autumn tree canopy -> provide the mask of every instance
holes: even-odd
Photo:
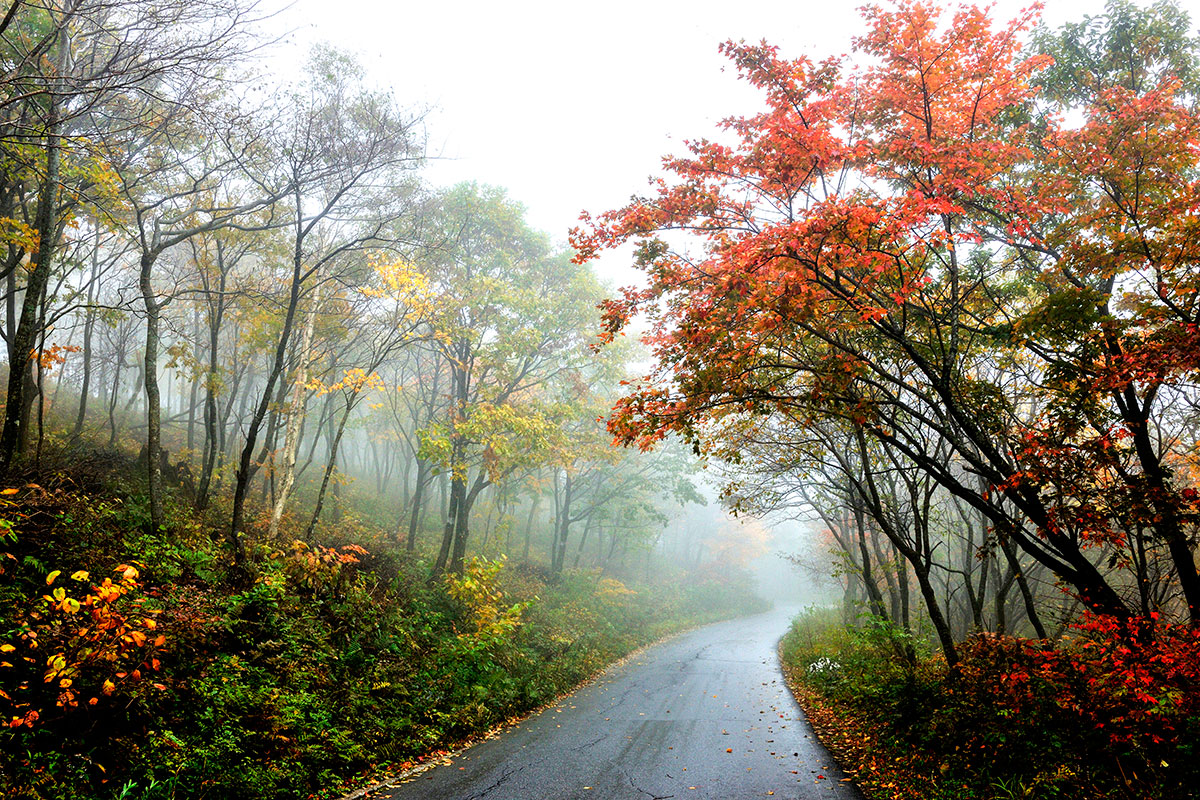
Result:
[[[990,536],[1034,559],[1093,610],[1119,616],[1159,611],[1200,623],[1200,580],[1194,559],[1197,505],[1194,400],[1200,358],[1199,115],[1190,92],[1194,47],[1176,27],[1173,55],[1126,42],[1123,68],[1117,27],[1083,26],[1071,50],[1046,32],[1030,45],[1036,10],[1004,23],[977,6],[944,11],[932,3],[905,0],[892,8],[867,7],[853,56],[820,62],[785,58],[771,45],[727,42],[721,49],[765,99],[763,112],[724,121],[722,136],[688,142],[686,154],[664,160],[665,176],[629,205],[586,220],[574,237],[582,259],[631,241],[647,283],[605,303],[606,337],[611,340],[638,314],[648,319],[655,366],[619,403],[608,424],[617,439],[647,447],[675,432],[714,456],[750,460],[739,447],[747,431],[766,424],[803,431],[818,423],[868,438],[860,448],[896,472],[918,471],[985,520]],[[1147,609],[1139,582],[1169,584],[1165,599]],[[1120,2],[1109,4],[1107,21],[1135,12]],[[852,490],[862,499],[871,494],[865,482]]]

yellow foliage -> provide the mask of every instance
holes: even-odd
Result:
[[[403,328],[423,319],[429,319],[445,305],[445,297],[431,283],[427,276],[411,263],[397,257],[387,257],[383,254],[374,254],[369,261],[376,275],[377,285],[358,288],[359,293],[367,297],[394,303],[400,318],[393,321],[397,326]]]
[[[503,636],[512,632],[521,622],[521,615],[529,603],[519,603],[505,608],[504,594],[496,584],[496,577],[506,561],[502,555],[497,561],[475,556],[467,562],[461,575],[447,575],[446,580],[449,594],[466,607],[476,627],[476,634]]]
[[[600,597],[615,597],[636,595],[637,593],[627,587],[620,581],[613,578],[602,578],[597,585],[596,594]]]
[[[13,246],[17,249],[30,253],[35,252],[39,245],[40,238],[36,229],[23,221],[9,217],[0,217],[0,241]]]
[[[379,281],[381,288],[367,287],[359,289],[363,294],[370,297],[399,299],[406,302],[423,301],[432,296],[429,279],[410,263],[399,258],[385,259],[383,254],[376,253],[370,257],[369,262]]]
[[[121,684],[133,684],[141,680],[143,670],[152,671],[160,667],[154,651],[165,644],[165,636],[159,635],[151,642],[146,632],[158,627],[153,612],[140,607],[140,600],[121,602],[139,589],[137,567],[121,563],[114,571],[119,574],[118,579],[106,578],[79,597],[72,597],[65,586],[56,586],[42,596],[43,610],[30,614],[15,632],[15,641],[0,645],[0,652],[15,655],[14,662],[0,662],[0,668],[15,670],[19,676],[36,667],[33,652],[43,647],[52,652],[41,661],[45,666],[40,672],[40,683],[52,688],[54,705],[63,710],[78,707],[81,693],[96,681],[96,673],[107,674],[100,688],[101,695],[112,695]],[[51,697],[40,701],[34,688],[36,681],[12,681],[17,691],[3,696],[7,706],[9,728],[32,727],[45,716],[46,709],[34,705],[49,705]],[[88,581],[88,571],[79,570],[70,575],[73,580],[82,583]],[[63,571],[55,570],[46,575],[46,586],[51,586]],[[90,696],[87,704],[95,705],[99,698]]]
[[[366,390],[383,390],[386,386],[378,374],[373,372],[369,374],[361,368],[346,369],[341,380],[333,384],[327,385],[317,378],[313,378],[306,384],[306,388],[322,396],[334,391],[345,391],[351,394],[356,395]]]

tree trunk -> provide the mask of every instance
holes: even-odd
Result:
[[[0,431],[0,475],[6,474],[17,455],[19,444],[25,434],[22,428],[22,419],[29,401],[29,367],[36,339],[41,297],[49,282],[58,228],[54,218],[57,205],[60,155],[59,150],[58,100],[52,93],[49,104],[49,120],[45,137],[47,160],[46,173],[40,186],[35,218],[35,228],[39,235],[39,243],[35,261],[31,267],[24,294],[19,322],[11,338],[8,387],[3,427]]]
[[[581,535],[579,543],[573,562],[572,569],[577,569],[579,565],[584,548],[587,541],[589,533],[592,527],[593,514],[589,514],[586,518],[585,527]]]
[[[338,450],[346,427],[347,421],[355,405],[352,400],[348,400],[344,411],[338,424],[332,441],[330,445],[328,458],[319,490],[313,514],[305,531],[304,540],[310,542],[323,508],[324,501],[331,476],[336,466]]]
[[[147,438],[146,443],[149,493],[150,497],[150,524],[153,531],[159,530],[163,523],[162,476],[160,466],[160,429],[161,421],[159,388],[157,379],[159,340],[159,329],[161,306],[154,294],[151,282],[151,274],[157,253],[144,251],[140,260],[139,284],[146,313],[146,343],[144,357],[144,382],[146,397]]]
[[[279,466],[280,484],[273,509],[269,530],[269,538],[274,539],[278,536],[279,525],[296,478],[295,468],[299,446],[300,425],[305,413],[305,395],[309,371],[309,355],[319,302],[320,288],[319,284],[314,290],[312,303],[307,316],[298,355],[297,374],[294,381],[291,402],[288,408],[282,457],[282,462]]]
[[[275,473],[277,466],[275,459],[275,443],[278,432],[280,413],[278,409],[282,406],[287,393],[287,383],[281,380],[269,414],[267,426],[263,439],[263,444],[256,464],[269,464],[268,468],[263,475],[260,501],[262,505],[267,505],[269,498],[272,505],[274,501],[269,495],[273,490]]]
[[[244,564],[246,556],[244,544],[241,537],[244,520],[244,509],[248,486],[254,474],[253,456],[260,428],[270,405],[276,383],[282,373],[299,303],[303,279],[304,252],[303,247],[306,229],[300,216],[303,205],[298,186],[294,197],[297,211],[296,230],[293,251],[293,267],[287,308],[274,355],[259,402],[250,421],[236,474],[234,495],[229,534],[236,566],[240,567]]]
[[[1014,572],[1016,581],[1026,609],[1028,619],[1035,632],[1037,638],[1043,639],[1047,638],[1047,634],[1036,609],[1033,594],[1019,562],[1015,547],[1007,537],[1000,537],[999,542],[1011,568]]]
[[[573,481],[570,471],[564,470],[565,474],[562,500],[557,509],[554,541],[552,547],[551,576],[556,577],[561,573],[565,561],[569,528],[571,522],[570,513],[573,491]]]
[[[489,484],[486,478],[486,472],[480,469],[469,491],[465,493],[459,504],[456,515],[453,549],[449,566],[451,572],[455,574],[461,574],[464,565],[467,543],[469,535],[469,521],[471,509],[480,492]]]
[[[110,433],[108,445],[110,449],[116,446],[117,430],[115,418],[115,411],[119,396],[121,373],[124,362],[124,347],[118,347],[116,361],[114,368],[113,384],[107,410]]]
[[[449,562],[450,554],[454,539],[456,519],[460,500],[465,494],[465,480],[459,476],[453,476],[450,482],[448,505],[446,514],[442,540],[434,570],[434,575],[439,575],[444,572]]]
[[[937,598],[935,590],[929,578],[929,573],[919,565],[913,564],[914,572],[927,607],[927,612],[934,627],[948,667],[953,669],[959,664],[954,640],[947,622]]]
[[[195,464],[194,454],[195,446],[196,410],[198,402],[199,377],[194,367],[189,370],[191,374],[187,421],[187,440],[188,462],[189,467]],[[200,321],[199,306],[195,305],[193,309],[193,342],[197,344],[200,340]]]
[[[421,508],[425,490],[429,477],[430,466],[427,461],[418,458],[416,482],[413,493],[406,546],[406,550],[411,553],[415,551]]]
[[[72,438],[76,439],[81,435],[85,422],[90,389],[92,358],[92,344],[96,314],[94,306],[96,284],[98,280],[100,236],[98,222],[96,228],[96,240],[93,247],[91,277],[88,284],[82,351],[83,375],[78,408]]]
[[[44,424],[45,400],[45,369],[40,360],[31,360],[31,364],[36,367],[36,388],[35,395],[37,399],[37,441],[34,462],[36,472],[40,472],[41,466],[41,458],[44,442],[45,429]],[[46,323],[47,303],[46,292],[44,289],[40,304],[39,321],[39,352],[44,353],[46,348]]]
[[[855,523],[861,561],[861,570],[864,587],[866,591],[872,613],[884,620],[888,619],[887,612],[882,595],[873,577],[871,565],[871,555],[868,547],[865,520],[861,509],[855,509]]]
[[[528,565],[530,552],[533,520],[541,500],[540,494],[531,498],[531,504],[524,532],[524,537],[522,562]]]

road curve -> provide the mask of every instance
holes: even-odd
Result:
[[[654,646],[608,671],[580,691],[500,735],[466,750],[450,764],[435,767],[396,787],[371,791],[366,797],[399,800],[734,800],[767,796],[780,800],[862,800],[819,743],[787,687],[778,665],[776,646],[790,619],[791,611],[784,610],[707,626]]]

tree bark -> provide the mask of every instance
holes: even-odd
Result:
[[[529,563],[533,521],[541,499],[540,494],[535,496],[531,499],[531,504],[524,532],[524,537],[522,561],[527,564]]]
[[[485,471],[481,469],[471,487],[460,500],[455,517],[454,540],[453,549],[449,566],[450,571],[455,574],[461,574],[465,560],[466,548],[469,535],[469,521],[471,509],[480,492],[488,485]]]
[[[556,503],[557,509],[554,541],[552,546],[551,575],[556,578],[561,572],[565,561],[569,528],[571,522],[570,513],[573,491],[573,480],[570,471],[565,470],[561,502]]]
[[[143,374],[147,405],[146,411],[147,431],[146,446],[151,519],[150,524],[153,531],[159,530],[164,521],[162,477],[160,466],[160,435],[161,417],[159,387],[157,378],[159,341],[159,329],[161,306],[154,293],[151,281],[152,268],[156,259],[155,251],[145,250],[140,259],[139,283],[146,315],[146,332]]]
[[[456,476],[451,478],[447,510],[442,539],[437,560],[434,569],[434,575],[439,575],[443,573],[448,565],[455,534],[455,526],[460,498],[465,495],[465,480],[461,477]]]
[[[589,514],[586,519],[585,526],[580,538],[574,559],[572,568],[576,570],[579,566],[580,560],[592,526],[593,515]]]
[[[319,284],[314,291],[312,302],[305,323],[298,355],[297,373],[294,383],[291,402],[288,408],[281,465],[278,471],[281,481],[272,512],[268,536],[274,540],[278,535],[279,525],[296,478],[295,468],[299,446],[300,425],[304,415],[304,402],[309,370],[309,356],[320,295]]]
[[[296,230],[293,251],[293,267],[287,308],[274,355],[259,402],[252,416],[240,457],[235,479],[235,486],[229,534],[236,567],[241,567],[245,563],[246,553],[242,537],[247,489],[256,469],[253,463],[253,456],[260,428],[268,410],[276,383],[282,373],[299,303],[304,274],[304,256],[303,245],[306,231],[301,214],[303,199],[297,186],[294,199],[297,211]]]
[[[411,553],[415,552],[417,534],[422,504],[424,497],[425,489],[429,479],[430,465],[424,459],[418,459],[416,482],[413,493],[406,545],[406,550]]]
[[[92,358],[92,344],[96,314],[94,306],[96,284],[98,280],[100,235],[97,223],[95,243],[93,247],[91,276],[88,285],[82,348],[82,360],[83,372],[78,409],[72,436],[75,440],[81,435],[85,423],[90,389]]]
[[[52,94],[49,101],[49,120],[45,137],[47,160],[46,172],[40,186],[35,218],[35,227],[39,235],[38,250],[27,281],[18,324],[11,338],[8,386],[3,427],[0,431],[0,475],[6,475],[18,453],[19,444],[25,432],[22,428],[22,419],[29,400],[29,367],[36,339],[41,297],[48,284],[56,245],[57,225],[54,218],[57,205],[60,153],[58,112],[59,102]]]
[[[354,406],[349,400],[338,424],[329,449],[329,454],[317,498],[313,514],[305,531],[304,540],[311,541],[322,511],[327,490],[332,474],[336,467],[338,450],[350,415]]]
[[[1014,572],[1017,585],[1026,609],[1027,617],[1036,634],[1037,638],[1043,639],[1047,638],[1047,634],[1038,614],[1031,589],[1017,557],[1016,547],[1005,536],[998,540],[1011,568]]]

